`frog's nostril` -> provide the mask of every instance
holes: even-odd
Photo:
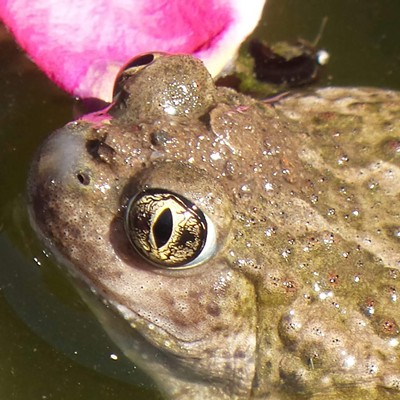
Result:
[[[87,173],[83,172],[78,172],[76,175],[77,178],[80,183],[85,186],[89,185],[91,180],[89,175]]]

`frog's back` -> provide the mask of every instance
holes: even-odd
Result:
[[[275,374],[278,396],[286,398],[281,389],[305,398],[392,398],[400,388],[399,333],[400,310],[398,306],[400,255],[400,96],[397,92],[365,88],[327,88],[310,92],[291,95],[275,104],[275,108],[289,120],[298,124],[298,129],[292,129],[299,141],[297,153],[302,162],[302,170],[292,179],[302,179],[302,185],[292,192],[292,202],[288,195],[281,199],[277,212],[271,213],[269,206],[259,212],[273,215],[266,233],[270,244],[287,264],[286,272],[267,261],[264,272],[270,281],[268,287],[260,289],[259,296],[264,299],[262,311],[269,322],[264,322],[264,350],[271,366],[276,358],[280,359],[279,368],[266,368],[264,359],[259,368],[266,380]],[[277,354],[271,354],[269,346],[274,340],[282,346]],[[275,303],[271,294],[280,287],[282,298]],[[278,327],[276,336],[271,329],[271,320]],[[284,262],[276,257],[272,263],[283,266]],[[261,397],[267,393],[260,390]]]

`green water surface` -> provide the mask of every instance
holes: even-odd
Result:
[[[30,227],[26,212],[25,188],[29,162],[35,150],[47,135],[73,118],[73,100],[58,89],[27,60],[4,31],[0,29],[0,400],[95,400],[156,399],[160,397],[150,380],[128,361],[106,336],[66,277],[56,266],[52,257],[37,240]],[[325,16],[328,21],[319,45],[330,53],[331,59],[318,85],[377,86],[400,90],[400,2],[395,0],[268,0],[264,18],[253,35],[271,42],[301,38],[313,41]]]

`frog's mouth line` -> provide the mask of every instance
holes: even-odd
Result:
[[[173,335],[153,324],[144,317],[114,302],[105,302],[100,299],[101,293],[90,293],[87,289],[87,284],[80,278],[80,283],[77,287],[77,291],[94,314],[107,334],[118,346],[126,357],[137,365],[154,379],[158,387],[167,393],[174,393],[182,387],[187,387],[188,382],[195,387],[209,388],[234,387],[235,375],[228,381],[223,377],[217,377],[207,374],[208,370],[199,367],[202,357],[183,357],[165,346],[165,342],[153,340],[145,332],[152,325],[152,332],[156,329],[169,339]],[[181,351],[183,343],[187,349],[196,342],[185,342],[178,338],[175,344]],[[124,313],[121,308],[127,309]]]
[[[89,278],[55,247],[49,238],[45,237],[33,216],[33,209],[29,207],[29,217],[34,229],[58,262],[57,265],[65,272],[68,279],[73,280],[72,286],[94,314],[107,334],[118,346],[127,358],[131,360],[152,377],[160,388],[165,388],[165,380],[172,382],[177,381],[174,385],[179,386],[180,381],[192,381],[194,386],[200,384],[208,387],[210,384],[228,386],[224,379],[216,377],[210,378],[204,378],[205,374],[204,368],[198,367],[202,358],[201,356],[191,355],[188,350],[186,358],[181,356],[182,349],[189,349],[201,341],[185,341],[149,320],[143,315],[139,315],[115,301],[105,301],[107,294],[99,289],[95,289]],[[157,334],[149,335],[145,332],[150,330],[153,332],[157,331]],[[154,340],[153,337],[161,337],[164,339]],[[227,360],[219,360],[222,364]],[[165,346],[168,340],[170,346]],[[180,351],[174,352],[174,347]]]
[[[186,359],[169,350],[159,342],[152,340],[145,332],[151,324],[153,332],[156,328],[165,337],[172,337],[166,331],[152,323],[145,318],[131,311],[129,321],[121,312],[121,308],[115,303],[102,301],[102,293],[93,289],[88,279],[80,273],[73,267],[71,262],[54,247],[49,240],[44,237],[34,220],[30,210],[29,215],[32,221],[32,226],[46,244],[55,258],[61,261],[56,263],[65,273],[68,280],[73,281],[72,286],[87,305],[111,340],[115,342],[127,358],[136,364],[144,371],[155,380],[158,387],[168,392],[179,385],[179,381],[193,381],[193,385],[197,385],[202,382],[203,386],[210,385],[210,381],[205,380],[201,371],[196,372],[195,368],[188,368],[185,364]],[[195,366],[199,359],[191,357],[191,362]],[[182,340],[177,338],[175,345],[183,344]],[[213,378],[213,382],[217,383],[218,379]],[[166,388],[166,381],[170,382]]]

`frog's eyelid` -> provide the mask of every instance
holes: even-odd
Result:
[[[155,53],[146,53],[132,59],[123,67],[123,71],[127,71],[132,68],[137,67],[139,67],[147,65],[154,61],[155,57]]]
[[[122,66],[117,75],[115,79],[113,91],[113,100],[115,101],[122,90],[124,82],[131,76],[135,75],[139,71],[154,62],[158,58],[167,54],[159,52],[154,52],[152,53],[146,53],[135,57]]]

